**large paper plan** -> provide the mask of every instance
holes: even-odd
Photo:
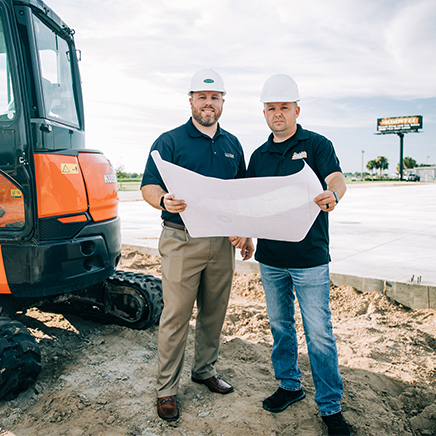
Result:
[[[188,208],[180,215],[191,237],[235,236],[259,238],[295,242],[303,240],[320,212],[320,208],[312,200],[323,191],[322,185],[313,171],[305,162],[302,171],[289,176],[237,179],[225,180],[203,176],[161,159],[159,152],[155,150],[151,154],[168,190],[177,199],[184,199]]]

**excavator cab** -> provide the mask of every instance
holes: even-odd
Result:
[[[100,151],[85,148],[84,114],[79,65],[80,52],[75,48],[74,33],[42,0],[0,0],[0,399],[18,392],[34,381],[38,346],[27,337],[25,349],[14,343],[14,331],[25,331],[24,326],[15,327],[17,322],[10,319],[17,312],[33,307],[49,307],[54,310],[75,312],[100,321],[117,323],[135,328],[145,328],[158,322],[162,306],[160,279],[115,270],[121,255],[121,238],[116,175],[109,161]],[[22,362],[26,353],[31,356],[33,370],[22,370],[22,378],[6,376],[19,372],[6,356]],[[28,333],[17,333],[16,341]],[[20,349],[20,355],[14,355],[12,349]],[[10,339],[2,343],[2,336]]]
[[[0,0],[0,6],[0,139],[0,197],[1,201],[0,234],[0,293],[29,298],[58,294],[62,292],[80,289],[105,280],[114,270],[120,257],[121,247],[116,178],[113,168],[101,152],[85,149],[83,109],[78,61],[73,36],[74,32],[49,8],[34,0],[20,1]]]
[[[38,204],[47,201],[46,195],[53,195],[53,191],[43,193],[43,197],[37,200],[36,172],[35,159],[39,159],[43,153],[47,156],[58,150],[84,148],[83,111],[81,104],[80,86],[74,90],[73,81],[80,81],[77,68],[77,62],[70,55],[74,49],[68,37],[67,26],[44,18],[50,14],[34,6],[32,2],[20,2],[16,3],[0,1],[0,203],[2,210],[0,220],[0,241],[22,241],[30,241],[36,237],[41,224],[38,220]],[[5,292],[4,283],[0,283],[0,292]]]

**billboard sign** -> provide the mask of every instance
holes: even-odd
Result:
[[[422,128],[422,116],[416,115],[412,116],[408,116],[385,118],[381,118],[377,119],[377,134],[389,134],[417,132],[418,130]]]

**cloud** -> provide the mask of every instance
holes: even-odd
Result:
[[[431,0],[423,0],[414,2],[390,1],[379,2],[375,0],[350,2],[343,0],[297,2],[224,0],[206,5],[199,1],[149,1],[133,0],[127,5],[119,0],[84,2],[72,2],[64,0],[59,3],[65,7],[77,29],[77,40],[96,62],[108,64],[117,63],[129,77],[175,72],[187,79],[197,69],[203,66],[211,66],[224,71],[242,69],[255,77],[263,78],[279,70],[286,71],[295,76],[315,94],[330,97],[334,94],[340,97],[384,93],[405,96],[436,96],[436,86],[431,78],[431,72],[435,62],[429,54],[435,52],[436,44],[435,31],[436,7]],[[413,80],[419,74],[421,80]]]
[[[436,51],[436,5],[433,0],[417,0],[413,2],[402,0],[355,0],[309,0],[305,2],[294,0],[222,0],[208,4],[198,0],[133,0],[127,3],[120,0],[59,0],[52,5],[56,11],[76,32],[76,44],[82,51],[82,70],[88,135],[103,147],[103,151],[126,161],[126,166],[141,170],[137,156],[129,158],[127,150],[143,152],[161,132],[184,122],[190,116],[186,93],[191,75],[202,67],[214,68],[223,75],[227,93],[222,125],[242,138],[248,154],[265,139],[268,132],[262,116],[259,95],[264,81],[272,74],[280,72],[291,74],[299,84],[303,107],[301,121],[317,128],[341,129],[345,125],[350,128],[369,129],[367,142],[378,141],[372,136],[377,116],[404,115],[417,112],[423,101],[432,101],[433,105],[423,104],[424,124],[428,126],[435,122],[436,61],[433,55]],[[116,144],[126,144],[121,152]]]

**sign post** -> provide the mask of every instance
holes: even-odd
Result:
[[[418,129],[422,129],[423,121],[423,117],[419,115],[415,115],[413,116],[408,116],[385,118],[381,118],[377,119],[377,135],[392,134],[397,134],[400,138],[400,161],[399,165],[400,175],[400,180],[403,180],[403,156],[404,134],[407,133],[418,133]]]

